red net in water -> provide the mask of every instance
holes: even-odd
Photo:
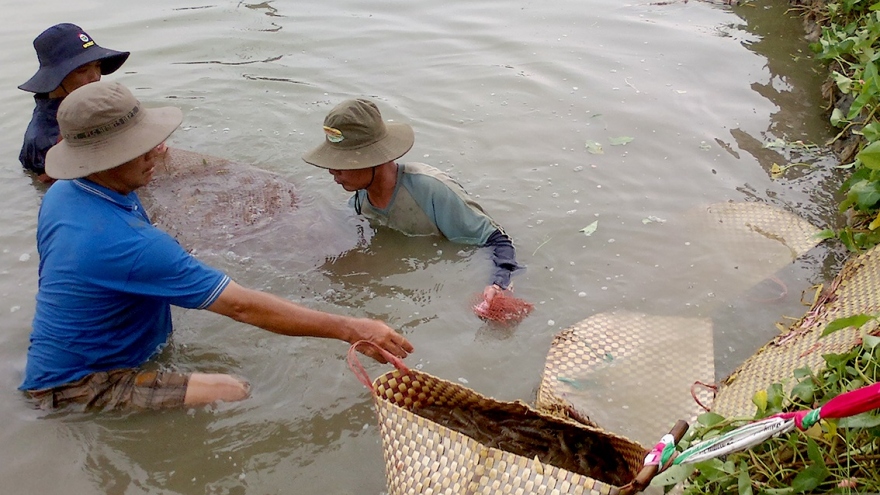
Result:
[[[511,296],[506,292],[501,292],[488,302],[483,299],[482,296],[477,296],[474,301],[473,309],[475,314],[482,319],[488,321],[505,324],[514,324],[521,321],[530,314],[534,307],[532,304],[522,299]]]

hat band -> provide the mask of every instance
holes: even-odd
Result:
[[[131,121],[137,117],[140,111],[140,106],[136,105],[126,114],[108,123],[86,130],[79,132],[66,133],[63,138],[72,144],[76,141],[82,141],[97,137],[112,132],[121,127],[126,125]]]

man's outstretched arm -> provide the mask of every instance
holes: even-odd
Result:
[[[350,344],[362,340],[370,341],[399,358],[404,358],[415,349],[406,338],[381,321],[363,318],[356,318],[313,310],[268,293],[242,287],[234,282],[230,282],[214,303],[209,306],[208,310],[275,333],[291,336],[304,336],[339,339]],[[387,362],[373,347],[364,346],[364,353],[380,362]]]

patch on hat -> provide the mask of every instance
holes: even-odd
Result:
[[[344,137],[341,131],[335,128],[330,127],[326,126],[323,126],[323,129],[326,135],[327,140],[333,143],[338,143],[344,140]]]
[[[85,48],[95,45],[95,42],[89,38],[86,34],[81,32],[79,36],[80,39],[83,43],[82,47]]]

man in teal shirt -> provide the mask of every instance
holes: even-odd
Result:
[[[458,183],[442,171],[422,163],[396,163],[398,159],[411,149],[414,143],[414,132],[408,124],[384,123],[376,104],[366,99],[346,100],[333,108],[324,121],[325,141],[302,157],[308,163],[329,170],[335,181],[346,190],[355,193],[349,202],[358,214],[362,214],[377,224],[387,226],[409,235],[441,235],[454,242],[471,245],[492,247],[494,270],[491,283],[483,290],[483,299],[487,303],[510,287],[511,274],[520,267],[515,260],[515,249],[509,236]]]

